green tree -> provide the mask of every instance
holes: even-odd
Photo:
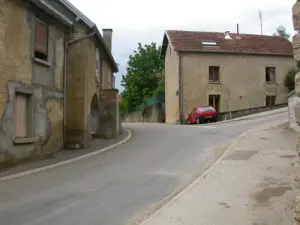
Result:
[[[138,47],[129,58],[128,63],[127,61],[126,75],[123,74],[121,84],[124,88],[124,91],[122,95],[122,101],[124,100],[126,103],[128,113],[134,111],[136,107],[142,104],[146,96],[152,96],[159,86],[161,74],[163,70],[163,61],[159,58],[161,47],[159,47],[154,43],[147,45],[142,46],[142,44],[138,42]]]
[[[291,36],[291,34],[287,33],[286,28],[282,25],[281,25],[276,28],[276,32],[272,34],[274,35],[272,36],[281,36],[287,38],[285,39],[289,39]]]
[[[296,69],[292,69],[288,71],[285,77],[284,84],[288,89],[289,91],[293,91],[295,87],[295,81],[294,81],[296,73]]]
[[[289,70],[287,73],[285,77],[284,84],[288,89],[289,91],[293,91],[295,88],[295,77],[298,71],[299,73],[300,69],[300,61],[297,61],[297,67]]]

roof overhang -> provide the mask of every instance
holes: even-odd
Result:
[[[201,54],[228,54],[241,55],[245,55],[262,56],[266,56],[283,57],[289,57],[294,58],[293,54],[281,54],[263,53],[257,53],[245,52],[241,52],[223,51],[212,51],[194,50],[176,50],[180,53],[184,53]]]
[[[37,7],[40,9],[41,9],[47,13],[52,16],[63,24],[68,27],[71,27],[73,25],[74,21],[73,21],[69,18],[64,15],[53,7],[45,0],[28,0],[32,3]]]
[[[170,41],[166,30],[164,33],[162,45],[160,55],[160,59],[164,59],[165,57],[166,52],[168,45],[169,41]]]

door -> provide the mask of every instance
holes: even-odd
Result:
[[[212,106],[216,111],[217,112],[221,111],[220,110],[220,95],[209,95],[209,106]]]
[[[16,94],[15,99],[14,118],[14,132],[15,137],[26,137],[27,135],[27,99],[26,95],[24,95]]]

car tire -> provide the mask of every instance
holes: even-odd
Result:
[[[201,123],[199,118],[196,119],[196,124],[201,124]]]

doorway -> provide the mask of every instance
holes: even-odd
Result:
[[[93,134],[97,132],[99,121],[99,101],[98,97],[96,93],[95,92],[92,98],[90,109],[90,128],[91,134]]]
[[[220,110],[220,97],[222,96],[218,95],[209,95],[209,106],[212,106],[218,113]]]

